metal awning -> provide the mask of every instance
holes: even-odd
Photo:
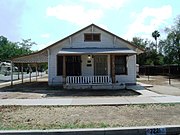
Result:
[[[127,48],[63,48],[57,53],[60,54],[129,54],[133,55],[131,54],[136,54],[136,52]]]

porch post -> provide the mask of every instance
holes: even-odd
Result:
[[[111,71],[112,79],[112,83],[115,83],[115,56],[113,55],[111,55]]]
[[[67,57],[63,56],[63,81],[65,85],[66,81],[66,60],[65,62],[66,59],[65,58]]]

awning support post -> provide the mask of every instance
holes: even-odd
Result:
[[[37,66],[38,66],[36,62],[36,83],[37,81],[37,74],[38,76]]]
[[[20,69],[19,68],[20,67],[18,63],[18,80],[20,79],[19,72]]]
[[[11,60],[11,86],[13,86],[13,62]]]
[[[21,74],[22,84],[23,82],[23,63],[21,66]]]
[[[31,75],[32,69],[31,71],[31,66],[29,64],[29,78],[31,83]]]
[[[39,75],[39,64],[37,68],[38,68],[38,77]]]

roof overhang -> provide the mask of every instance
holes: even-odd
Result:
[[[85,54],[120,54],[131,55],[136,54],[136,52],[127,48],[61,48],[63,49],[59,51],[58,54],[67,55],[73,54],[71,55],[82,54],[80,55]]]

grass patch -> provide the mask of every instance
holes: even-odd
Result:
[[[25,124],[17,123],[15,124],[3,125],[2,123],[0,126],[0,130],[33,130],[31,129],[35,130],[39,129],[41,130],[56,129],[71,129],[86,128],[104,128],[109,127],[111,126],[107,123],[63,123],[51,124],[47,125],[43,124],[45,125],[34,124],[34,125],[26,123],[28,124]]]
[[[167,104],[150,104],[128,105],[114,105],[94,106],[90,105],[84,106],[0,106],[0,130],[31,130],[38,129],[42,130],[51,129],[66,129],[89,128],[99,128],[114,127],[137,126],[142,126],[165,125],[175,125],[180,124],[180,103],[169,103]]]

